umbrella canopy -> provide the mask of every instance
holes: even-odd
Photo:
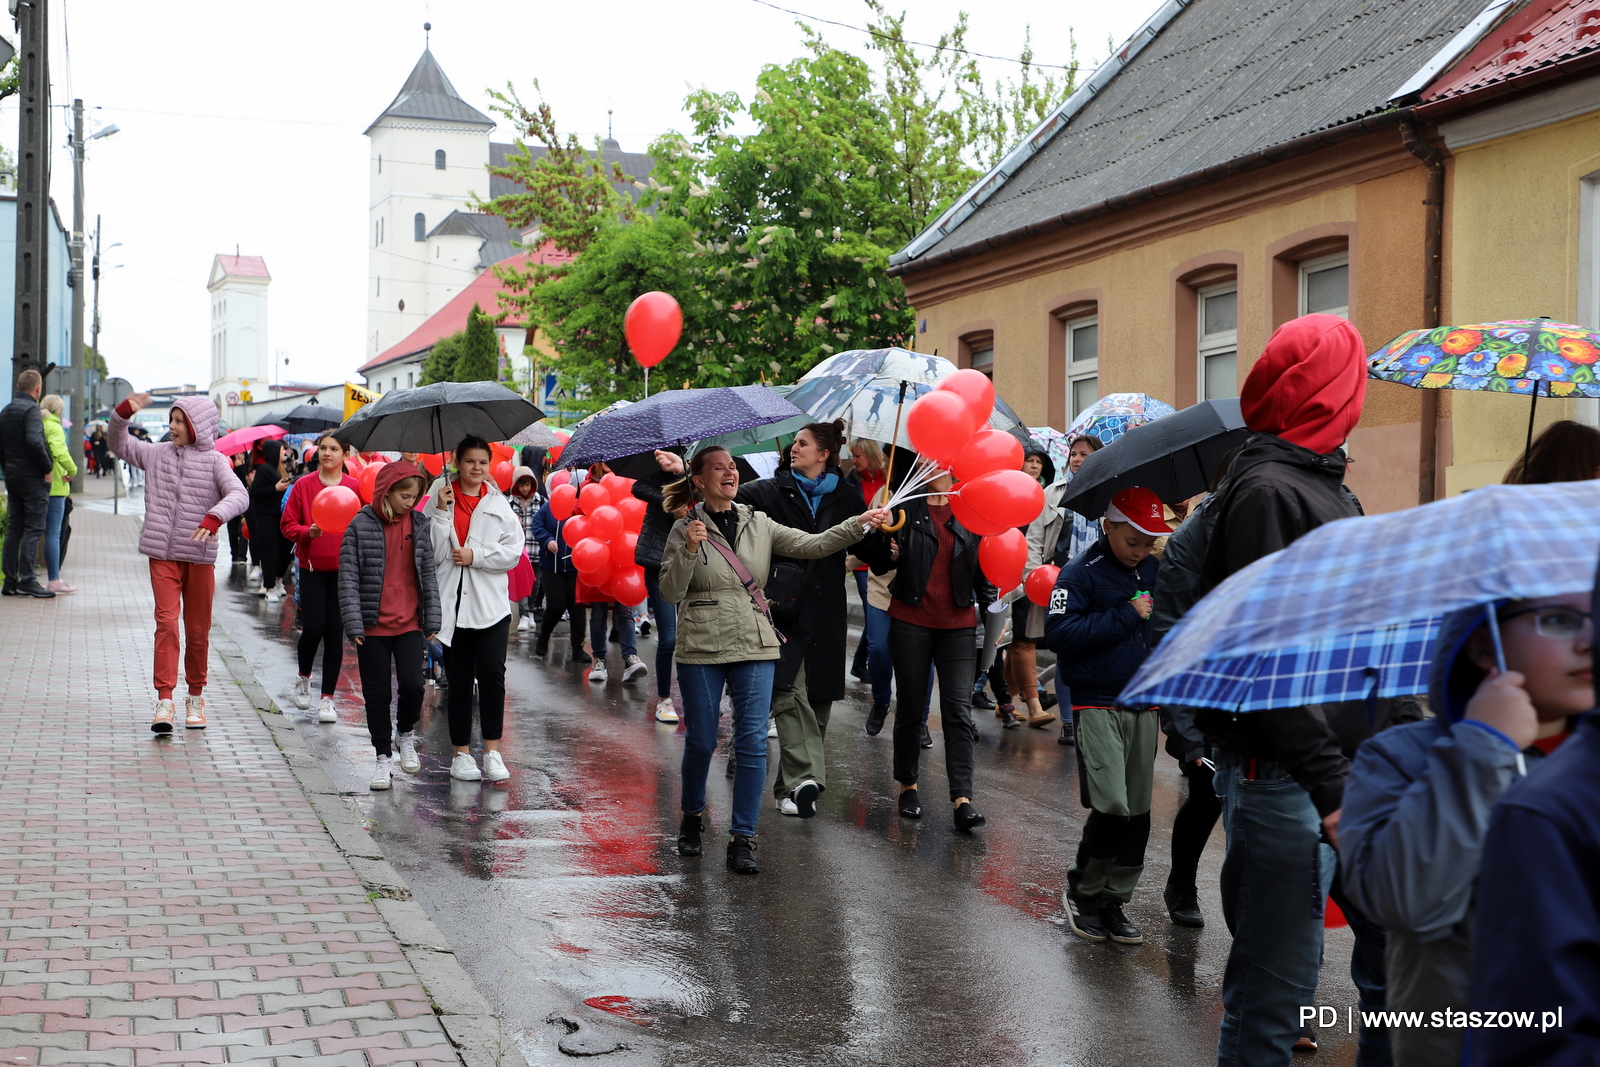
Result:
[[[1172,414],[1176,411],[1171,405],[1142,393],[1113,393],[1099,399],[1082,411],[1068,428],[1066,434],[1069,439],[1087,435],[1095,436],[1104,444],[1108,444],[1135,427]]]
[[[235,430],[215,440],[214,447],[220,453],[231,456],[248,452],[255,443],[262,440],[282,438],[287,432],[283,427],[274,425],[256,425]]]
[[[692,455],[703,448],[712,447],[723,448],[736,457],[759,452],[776,452],[775,443],[792,437],[801,429],[817,420],[807,413],[802,412],[785,420],[713,436],[688,443],[684,450],[685,455]],[[798,386],[787,384],[767,387],[773,392],[786,399]]]
[[[1424,691],[1427,649],[1438,616],[1502,598],[1535,598],[1590,590],[1600,545],[1600,481],[1540,485],[1491,486],[1457,497],[1379,516],[1351,518],[1327,524],[1239,572],[1208,594],[1171,630],[1119,698],[1132,707],[1162,702],[1245,711],[1330,700]]]
[[[1070,441],[1065,433],[1048,426],[1042,427],[1027,427],[1028,433],[1034,441],[1034,447],[1042,447],[1055,467],[1055,483],[1071,480],[1068,472]]]
[[[846,436],[912,448],[903,416],[897,419],[903,381],[905,405],[933,390],[934,384],[891,378],[830,376],[814,377],[807,375],[789,392],[787,400],[807,414],[806,422],[846,421]],[[1028,431],[1015,411],[997,396],[988,425],[1017,437],[1026,449],[1029,445]],[[954,364],[936,357],[908,353],[921,359],[936,360],[946,368],[941,377],[947,377],[957,369]]]
[[[550,449],[558,446],[562,443],[550,427],[541,421],[533,423],[503,443],[515,447],[527,446]]]
[[[939,356],[892,347],[883,349],[853,350],[838,353],[818,363],[801,378],[802,382],[818,378],[839,377],[856,379],[879,378],[895,381],[906,381],[927,386],[934,386],[957,369],[952,362]]]
[[[684,444],[710,436],[780,422],[801,414],[792,404],[762,384],[702,389],[665,390],[630,406],[579,425],[559,460],[562,467],[579,467]]]
[[[299,405],[286,414],[273,420],[291,433],[316,433],[339,426],[342,421],[341,414],[328,407],[312,402]]]
[[[463,383],[447,382],[390,392],[372,404],[366,405],[338,428],[335,435],[362,451],[390,450],[433,454],[453,449],[464,436],[474,435],[489,441],[504,441],[544,416],[531,402],[498,383],[484,381]]]
[[[1418,388],[1502,392],[1560,397],[1600,397],[1600,383],[1594,369],[1600,357],[1600,332],[1546,319],[1528,319],[1406,331],[1379,350],[1368,359],[1369,377]]]
[[[1216,465],[1229,450],[1243,443],[1248,436],[1238,398],[1205,401],[1178,412],[1134,428],[1085,459],[1061,504],[1090,518],[1102,517],[1113,496],[1122,489],[1137,486],[1149,489],[1165,502],[1176,503],[1207,490]]]

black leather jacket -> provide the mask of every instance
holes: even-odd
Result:
[[[53,464],[42,431],[42,414],[36,400],[29,394],[19,393],[12,402],[0,411],[0,465],[8,477],[41,478],[52,470]]]
[[[641,527],[635,553],[635,563],[642,567],[660,568],[664,548],[675,518],[662,508],[665,487],[681,479],[681,475],[658,471],[648,477],[635,480],[632,490],[633,495],[648,505]]]
[[[913,606],[920,604],[938,549],[938,539],[924,499],[916,499],[904,504],[907,520],[903,528],[889,536],[869,539],[857,547],[856,554],[868,562],[875,574],[897,571],[890,584],[891,596]],[[946,525],[955,535],[951,567],[951,590],[957,607],[976,605],[981,611],[994,601],[996,591],[983,575],[978,562],[979,536],[963,527],[952,515]],[[896,561],[889,556],[890,541],[899,543],[899,557]]]

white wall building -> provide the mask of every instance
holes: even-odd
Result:
[[[246,399],[252,388],[265,390],[272,370],[268,341],[267,291],[272,279],[262,257],[218,254],[214,259],[209,277],[211,341],[210,348],[211,383],[208,392],[226,418],[230,399],[235,406]]]

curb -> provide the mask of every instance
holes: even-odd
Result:
[[[220,626],[212,626],[211,643],[278,746],[312,808],[338,848],[369,893],[376,908],[405,953],[464,1067],[528,1067],[514,1036],[505,1031],[490,1004],[461,965],[445,936],[413,899],[411,889],[353,813],[286,716],[258,682],[241,649]]]

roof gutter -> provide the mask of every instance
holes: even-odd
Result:
[[[1011,229],[966,246],[954,248],[920,259],[896,262],[892,258],[888,274],[899,276],[921,271],[1105,215],[1155,199],[1180,193],[1371,133],[1392,129],[1413,117],[1412,108],[1401,108],[1365,117],[1291,140],[1234,160],[1100,201],[1056,216]]]

